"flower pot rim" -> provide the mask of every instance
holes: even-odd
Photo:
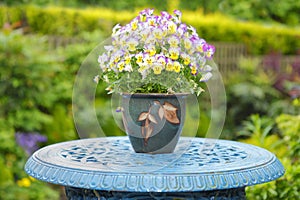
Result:
[[[176,96],[181,97],[185,97],[191,94],[192,93],[183,92],[185,93],[131,93],[123,92],[119,94],[124,97],[132,97],[130,96],[139,97],[146,97],[150,96],[159,97],[171,97]]]

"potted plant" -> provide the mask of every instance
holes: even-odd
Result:
[[[136,152],[149,153],[168,153],[173,152],[181,133],[185,116],[185,97],[189,94],[194,94],[199,95],[203,90],[200,83],[212,77],[211,68],[206,61],[212,58],[215,51],[215,47],[209,44],[203,39],[199,37],[194,27],[185,24],[181,22],[181,11],[175,10],[173,15],[162,11],[160,15],[155,15],[153,9],[145,9],[129,23],[124,26],[118,24],[113,28],[113,32],[111,38],[111,44],[104,47],[105,51],[100,54],[98,60],[101,73],[95,77],[95,81],[101,80],[105,81],[108,85],[107,89],[109,93],[120,93],[123,99],[120,110],[123,116],[123,122],[125,129]]]

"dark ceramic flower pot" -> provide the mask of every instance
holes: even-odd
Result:
[[[185,118],[186,106],[185,98],[187,97],[187,94],[166,94],[151,93],[147,94],[122,94],[123,121],[126,132],[136,153],[151,153],[155,154],[160,153],[172,153],[174,150],[181,134]]]

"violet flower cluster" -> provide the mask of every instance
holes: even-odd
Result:
[[[214,46],[210,45],[203,39],[199,37],[194,27],[185,24],[181,22],[181,11],[175,10],[173,16],[164,11],[158,16],[153,14],[154,9],[145,9],[138,14],[131,22],[124,26],[118,24],[113,28],[112,39],[112,44],[104,47],[106,51],[97,58],[102,72],[101,76],[96,76],[94,80],[97,82],[100,78],[109,84],[108,90],[115,93],[114,88],[120,81],[123,76],[127,76],[130,80],[130,74],[138,73],[140,80],[148,83],[154,80],[156,76],[172,77],[172,82],[181,81],[188,82],[191,93],[195,92],[200,93],[202,90],[199,81],[206,81],[211,78],[212,74],[211,72],[212,68],[205,62],[213,57],[215,50]],[[170,85],[167,92],[177,92],[175,86],[173,89]],[[126,92],[134,91],[134,87],[131,91]]]
[[[19,145],[24,149],[27,154],[27,155],[31,155],[33,153],[37,150],[39,149],[39,143],[42,143],[47,142],[47,137],[38,133],[21,133],[19,132],[15,134],[16,141],[18,145]]]

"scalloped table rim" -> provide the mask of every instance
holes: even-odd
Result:
[[[105,171],[101,171],[94,165],[83,164],[68,166],[68,163],[61,161],[53,160],[51,156],[59,157],[53,149],[75,145],[96,142],[100,140],[107,140],[108,144],[113,141],[118,140],[127,142],[128,137],[107,137],[101,138],[84,139],[66,142],[50,145],[39,150],[30,157],[25,166],[25,171],[31,176],[40,180],[50,183],[73,187],[97,190],[122,191],[131,192],[171,192],[204,191],[223,189],[239,188],[253,185],[271,181],[281,177],[284,173],[284,168],[277,158],[273,154],[266,150],[252,145],[232,141],[203,138],[198,138],[180,137],[179,146],[173,154],[157,154],[162,157],[176,154],[185,142],[195,143],[200,142],[212,144],[232,145],[241,148],[248,149],[251,153],[259,152],[261,160],[256,163],[246,163],[233,167],[227,166],[223,169],[220,169],[224,166],[219,166],[219,169],[213,168],[191,172],[183,173],[158,170],[149,173],[141,172],[131,172],[112,169]],[[138,156],[154,158],[158,155],[144,154],[137,154]],[[39,157],[46,152],[52,155],[44,160]],[[129,154],[137,155],[131,148]],[[184,148],[180,150],[189,150]]]

